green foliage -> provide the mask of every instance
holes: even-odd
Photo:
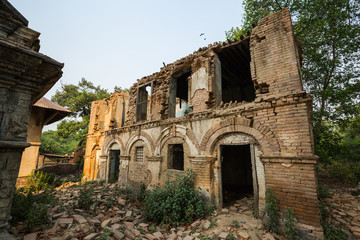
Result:
[[[344,240],[348,239],[346,233],[339,228],[335,226],[331,219],[327,204],[324,202],[320,200],[319,203],[320,212],[321,216],[321,224],[323,228],[324,232],[324,239],[327,240]]]
[[[227,39],[240,39],[240,34],[245,35],[252,29],[252,24],[256,24],[260,19],[285,7],[289,8],[296,37],[302,45],[302,78],[305,89],[313,95],[314,124],[314,137],[316,154],[320,157],[320,162],[329,164],[333,161],[348,162],[360,160],[360,117],[359,113],[360,105],[360,63],[359,59],[360,53],[360,2],[352,0],[316,0],[312,1],[298,0],[243,0],[245,13],[241,26],[233,28],[225,33]]]
[[[41,193],[34,194],[27,188],[19,188],[15,192],[12,204],[11,212],[12,220],[15,221],[24,221],[25,225],[25,230],[30,231],[34,228],[43,224],[47,223],[49,220],[47,209],[51,206],[55,205],[56,202],[54,197],[49,192],[45,191]]]
[[[33,203],[27,214],[25,222],[25,229],[26,231],[30,231],[35,227],[44,224],[48,223],[49,219],[49,216],[47,210],[47,206],[43,204],[39,204],[35,202],[36,203]]]
[[[233,234],[231,232],[226,238],[226,240],[235,240],[235,238]]]
[[[49,130],[42,133],[41,138],[40,152],[43,153],[56,154],[61,155],[70,154],[75,151],[74,150],[77,145],[78,141],[75,137],[71,135],[67,138],[66,139],[58,136],[55,131]]]
[[[200,217],[202,217],[210,213],[211,209],[207,205],[205,201],[200,195],[200,191],[194,189],[194,177],[191,171],[187,171],[184,176],[179,176],[174,183],[167,180],[164,188],[162,189],[158,187],[153,190],[147,192],[144,202],[145,218],[150,221],[172,225],[179,225],[182,223],[189,223]]]
[[[284,215],[285,217],[285,223],[284,221],[285,226],[284,235],[290,240],[298,239],[297,235],[297,231],[295,227],[296,222],[297,222],[294,216],[294,212],[292,209],[288,208],[285,211]]]
[[[278,232],[277,226],[279,225],[279,210],[277,202],[277,200],[273,194],[272,190],[268,188],[266,189],[266,193],[265,200],[266,198],[265,214],[266,212],[265,218],[264,225],[266,229],[275,233],[279,233]]]
[[[127,200],[132,203],[140,204],[144,201],[146,194],[146,185],[143,183],[141,183],[139,187],[140,188],[137,188],[126,186],[125,189],[121,189],[120,192],[124,194],[126,199]]]
[[[341,230],[341,229],[334,226],[334,224],[330,223],[322,223],[322,225],[324,232],[324,239],[327,240],[347,240],[348,238],[345,232]]]
[[[78,200],[78,205],[77,205],[79,209],[89,210],[92,205],[94,202],[94,200],[92,198],[93,191],[94,189],[92,188],[94,187],[89,184],[83,184],[80,188],[80,192]]]
[[[328,209],[326,204],[324,202],[320,201],[319,203],[320,213],[323,220],[325,220],[329,218],[330,217],[330,213]]]
[[[128,88],[124,88],[124,89],[120,87],[116,86],[114,88],[115,93],[116,92],[129,92],[129,89]]]
[[[107,228],[103,228],[102,231],[101,236],[97,239],[100,240],[109,240],[114,239],[110,236],[112,236],[112,232]]]
[[[109,97],[110,95],[106,89],[103,89],[99,86],[95,86],[90,82],[82,78],[78,85],[69,84],[65,84],[61,86],[61,90],[57,90],[55,94],[51,100],[62,106],[67,108],[72,111],[72,118],[63,120],[57,127],[56,135],[60,137],[67,138],[71,137],[76,139],[80,141],[78,145],[85,146],[85,141],[88,130],[89,118],[90,120],[91,105],[93,101],[100,100]]]
[[[59,182],[54,174],[50,174],[42,172],[43,171],[38,171],[34,173],[34,171],[32,171],[31,175],[28,176],[27,181],[27,187],[33,191],[37,192],[38,191],[44,190],[48,188],[53,188],[61,185],[61,183]]]
[[[320,183],[318,185],[319,198],[321,199],[330,198],[332,197],[330,192],[327,186],[324,185]]]
[[[240,225],[238,221],[237,220],[233,220],[232,222],[234,227],[239,229],[240,227]]]
[[[336,163],[335,161],[330,164],[326,165],[326,167],[329,171],[330,175],[338,179],[344,183],[352,184],[353,185],[357,185],[360,181],[360,162],[347,163],[337,162]]]
[[[216,224],[217,219],[213,220],[210,221],[209,229],[215,226],[217,226],[217,222]]]

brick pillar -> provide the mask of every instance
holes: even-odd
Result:
[[[202,192],[207,199],[210,200],[211,196],[211,168],[210,170],[211,163],[208,157],[204,156],[189,156],[192,170],[195,176],[195,188],[201,187]]]

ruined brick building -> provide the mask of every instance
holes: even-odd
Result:
[[[32,105],[44,95],[56,82],[62,75],[63,64],[56,61],[40,53],[39,52],[40,44],[39,37],[40,33],[28,28],[28,21],[6,0],[0,0],[0,168],[1,172],[0,177],[0,239],[13,239],[5,232],[10,216],[11,203],[17,178],[19,171],[20,163],[22,154],[25,148],[30,146],[31,144],[27,142],[27,133],[28,123]]]
[[[261,20],[249,36],[239,41],[229,41],[223,44],[214,44],[200,49],[192,54],[165,66],[158,72],[137,81],[130,89],[129,93],[116,93],[108,99],[93,102],[85,157],[84,174],[87,179],[101,179],[134,185],[145,182],[148,186],[163,185],[169,175],[171,179],[191,168],[196,178],[196,186],[201,187],[203,194],[218,207],[226,205],[231,197],[242,193],[253,194],[256,211],[261,214],[264,209],[266,188],[272,189],[278,199],[281,210],[291,207],[303,228],[308,229],[308,235],[321,236],[320,217],[318,205],[315,169],[317,158],[314,154],[312,127],[312,99],[303,89],[301,79],[299,49],[294,34],[288,9],[284,9]]]

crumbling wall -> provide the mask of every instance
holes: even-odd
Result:
[[[300,70],[295,41],[288,9],[284,9],[276,14],[271,15],[259,21],[259,25],[252,30],[250,43],[252,58],[251,66],[253,79],[260,86],[266,84],[270,92],[257,96],[268,106],[263,109],[259,109],[252,118],[270,128],[278,141],[280,148],[280,152],[265,153],[262,158],[265,163],[266,181],[266,186],[272,189],[278,199],[282,210],[293,208],[300,222],[320,227],[320,215],[318,205],[316,179],[314,168],[317,159],[314,155],[312,132],[310,117],[311,111],[311,97],[306,94],[302,88]]]
[[[121,148],[119,183],[136,185],[142,182],[151,187],[164,184],[167,178],[174,179],[179,175],[184,174],[186,169],[191,169],[195,176],[195,187],[201,187],[203,195],[218,207],[223,205],[221,145],[247,145],[252,153],[250,158],[252,169],[254,202],[256,210],[262,215],[265,205],[265,188],[271,188],[279,201],[281,211],[288,207],[293,209],[298,220],[308,231],[309,236],[321,239],[320,215],[317,203],[316,179],[314,169],[317,158],[314,154],[311,115],[311,97],[302,90],[299,61],[288,9],[286,9],[261,20],[250,36],[239,41],[231,41],[202,48],[190,55],[165,66],[158,72],[137,81],[130,89],[127,115],[128,119],[125,126],[106,130],[99,135],[100,154],[105,161],[111,144],[116,142]],[[178,94],[174,88],[180,79],[187,82],[187,90],[182,84],[182,95],[188,95],[186,100],[192,111],[175,118],[174,94]],[[136,120],[138,90],[148,85],[152,87],[146,119]],[[184,157],[184,170],[171,169],[170,149],[174,144],[182,146]],[[239,88],[242,98],[223,98],[232,87]],[[136,162],[135,147],[144,147],[144,158],[141,163]]]

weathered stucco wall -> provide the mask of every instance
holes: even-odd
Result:
[[[314,154],[311,115],[311,97],[302,90],[299,60],[288,9],[284,9],[261,20],[250,36],[239,41],[210,45],[197,51],[190,55],[164,67],[159,72],[141,79],[130,88],[129,97],[129,106],[126,113],[127,122],[121,127],[93,132],[93,126],[99,125],[100,117],[92,116],[98,114],[107,114],[97,106],[104,103],[93,103],[86,158],[86,164],[93,167],[83,170],[88,179],[96,179],[96,165],[94,147],[96,146],[104,162],[109,161],[109,147],[113,143],[118,143],[120,151],[119,183],[137,185],[142,182],[151,187],[163,184],[168,176],[172,179],[190,169],[195,173],[196,185],[201,187],[203,194],[220,208],[223,204],[222,147],[227,146],[245,146],[249,150],[255,207],[261,215],[264,209],[266,188],[271,188],[279,202],[281,211],[290,206],[303,227],[308,228],[308,235],[320,239],[322,235],[317,197],[316,178],[314,169],[317,158]],[[181,146],[183,154],[183,170],[172,169],[171,162],[174,157],[171,152],[174,144]],[[175,99],[178,103],[180,98],[186,102],[192,111],[187,112],[181,117],[175,117]],[[142,163],[135,162],[137,157],[134,147],[144,146],[144,159]],[[151,92],[144,92],[145,86],[151,86]],[[140,95],[149,96],[147,102]],[[245,156],[239,156],[242,162]]]

